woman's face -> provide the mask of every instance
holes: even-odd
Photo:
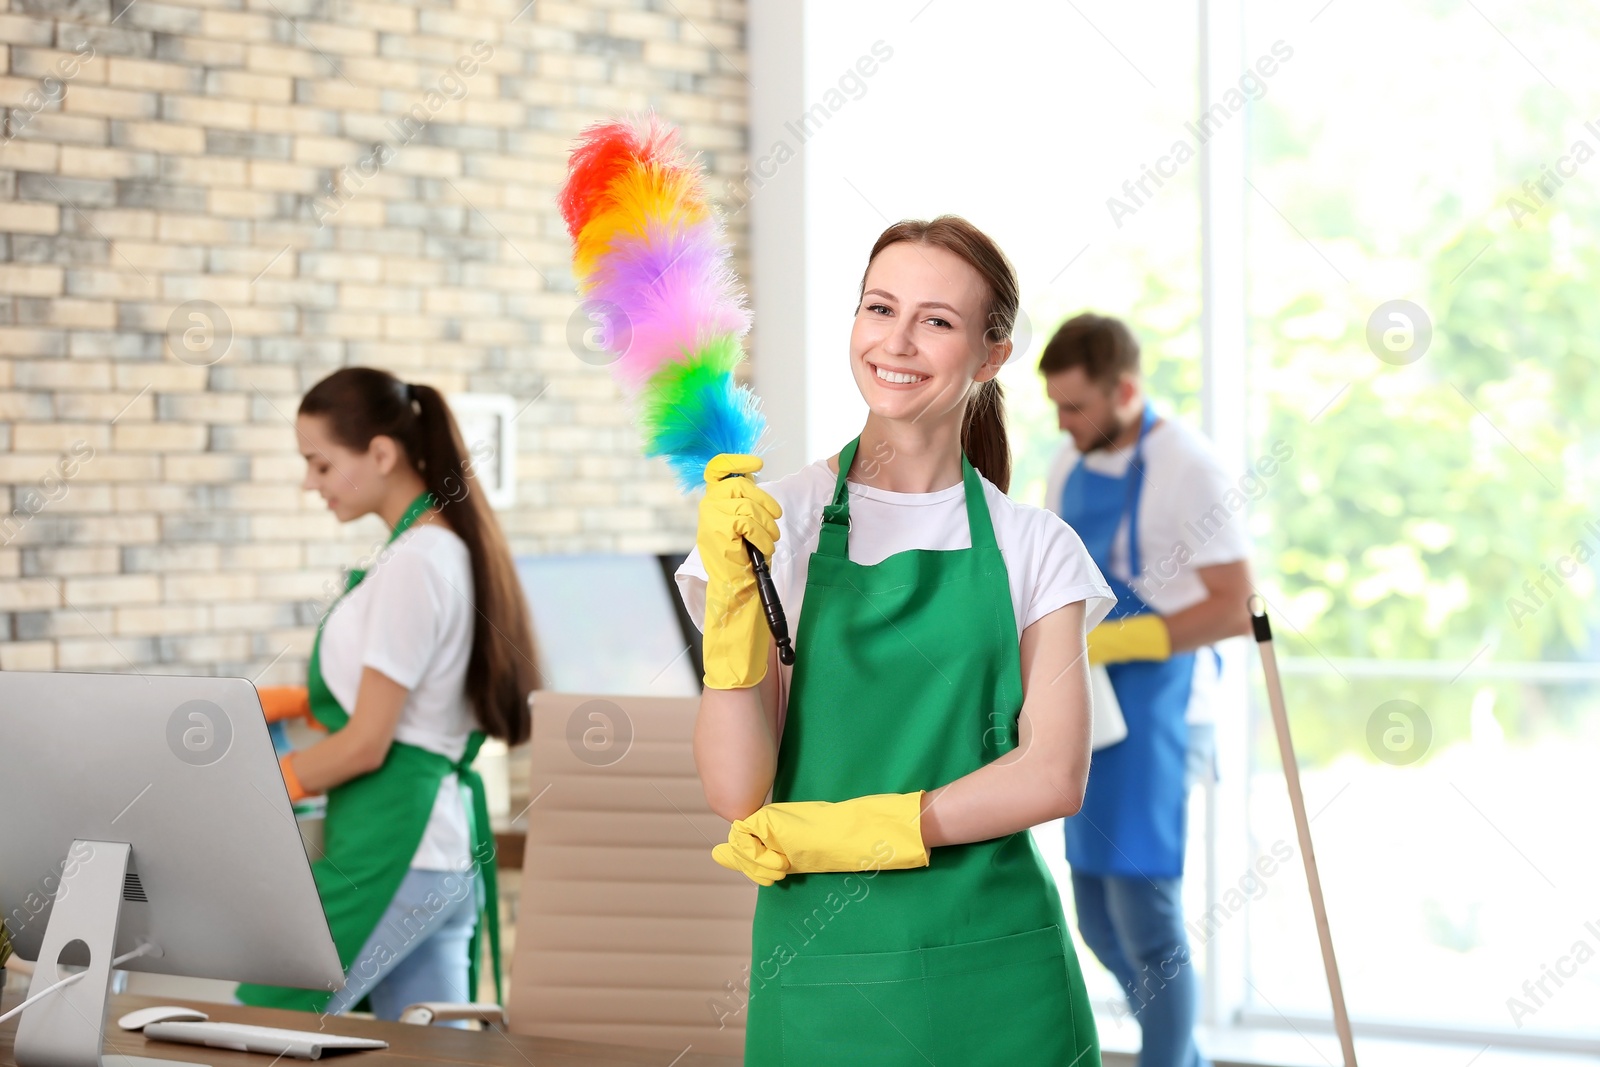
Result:
[[[395,469],[399,455],[396,443],[387,436],[374,437],[365,452],[356,452],[339,443],[330,433],[326,417],[321,415],[298,415],[296,421],[296,432],[301,452],[306,462],[306,475],[302,484],[302,489],[319,492],[339,522],[349,522],[377,510],[385,496],[390,475]]]
[[[880,418],[912,421],[950,417],[959,412],[972,385],[993,378],[1010,354],[1011,342],[986,337],[987,284],[964,259],[940,247],[901,241],[883,248],[869,267],[851,335],[851,370],[869,409]]]

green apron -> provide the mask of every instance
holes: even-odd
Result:
[[[405,742],[393,741],[381,768],[328,790],[325,818],[323,856],[312,864],[312,871],[342,967],[347,974],[399,889],[420,844],[443,779],[453,771],[471,793],[472,857],[485,889],[485,905],[470,941],[468,1001],[476,999],[480,933],[487,924],[497,1001],[502,1001],[496,857],[482,778],[471,766],[486,737],[474,730],[459,762]],[[244,1004],[319,1012],[324,1011],[334,991],[242,984],[236,994]],[[319,624],[308,668],[308,686],[312,715],[332,733],[344,727],[350,716],[328,689],[319,667],[322,630],[331,609]],[[389,536],[392,544],[434,501],[426,492],[410,505]],[[347,576],[346,595],[364,579],[367,571],[353,568]]]
[[[1100,1067],[1097,1032],[1057,890],[1027,830],[1000,839],[932,849],[928,868],[881,870],[886,844],[861,858],[857,873],[794,874],[757,892],[745,1062],[750,1067],[860,1063],[883,1067],[1032,1067]],[[867,567],[848,560],[849,498],[846,479],[860,439],[842,449],[833,503],[824,508],[817,551],[810,557],[791,693],[774,782],[774,801],[841,801],[864,795],[934,789],[970,773],[1014,748],[1023,697],[1018,639],[1005,562],[997,546],[980,478],[964,456],[962,468],[972,547],[961,551],[909,550]]]

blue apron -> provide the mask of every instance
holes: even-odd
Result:
[[[1127,727],[1127,738],[1094,753],[1081,812],[1064,822],[1067,859],[1076,874],[1174,879],[1182,876],[1186,838],[1187,804],[1186,764],[1189,733],[1186,718],[1197,654],[1191,650],[1162,661],[1136,661],[1107,666]],[[1063,487],[1059,515],[1076,531],[1118,599],[1107,620],[1154,613],[1152,608],[1110,571],[1111,545],[1125,516],[1128,524],[1129,574],[1140,575],[1138,512],[1143,479],[1143,441],[1156,419],[1154,407],[1146,403],[1138,441],[1124,475],[1116,478],[1091,471],[1080,459]]]

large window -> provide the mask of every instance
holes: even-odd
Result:
[[[1012,495],[1037,504],[1059,433],[1032,367],[1047,336],[1068,315],[1090,308],[1127,317],[1145,344],[1150,392],[1191,426],[1202,421],[1201,227],[1244,258],[1244,304],[1223,285],[1217,315],[1247,323],[1246,350],[1211,353],[1249,417],[1242,464],[1270,455],[1282,460],[1250,506],[1257,579],[1272,608],[1318,854],[1349,1005],[1359,1027],[1482,1033],[1488,1040],[1592,1041],[1600,986],[1600,869],[1590,824],[1600,808],[1600,679],[1592,555],[1600,552],[1595,496],[1600,409],[1600,84],[1591,73],[1600,9],[1570,4],[1240,0],[1244,24],[1211,75],[1222,109],[1200,114],[1198,4],[972,5],[923,0],[869,5],[811,0],[805,28],[805,167],[807,366],[815,369],[808,459],[836,450],[864,415],[844,362],[854,295],[873,238],[897,218],[960,212],[992,234],[1020,267],[1027,345],[1004,373],[1017,463]],[[1188,897],[1191,916],[1226,905],[1199,956],[1211,1021],[1304,1026],[1330,1009],[1279,761],[1253,655],[1240,657],[1221,797],[1196,794]],[[1199,144],[1218,126],[1245,133],[1243,226],[1206,214],[1223,191],[1202,189]],[[1080,947],[1096,998],[1115,1000],[1115,985]],[[1241,878],[1262,854],[1290,858],[1262,883]],[[1038,834],[1067,891],[1058,827]]]
[[[1287,441],[1294,452],[1256,507],[1259,570],[1279,613],[1288,695],[1350,1010],[1358,1018],[1464,1030],[1594,1036],[1600,993],[1600,866],[1588,826],[1600,805],[1594,573],[1587,559],[1600,549],[1594,508],[1600,236],[1600,103],[1590,46],[1600,22],[1593,5],[1429,2],[1280,4],[1252,0],[1245,6],[1249,55],[1282,41],[1294,52],[1251,113],[1248,165],[1249,401],[1254,455]],[[1307,898],[1297,878],[1285,890],[1275,886],[1249,909],[1248,1001],[1263,1021],[1328,1012]],[[1252,749],[1250,831],[1256,844],[1294,837],[1268,718],[1260,716]]]

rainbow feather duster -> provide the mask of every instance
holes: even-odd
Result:
[[[701,169],[680,149],[678,131],[652,114],[639,122],[615,121],[588,126],[575,144],[558,204],[574,244],[573,267],[578,288],[602,328],[616,378],[636,404],[647,456],[666,458],[685,492],[702,485],[705,464],[718,453],[753,453],[766,427],[756,395],[734,380],[735,369],[744,357],[742,342],[751,320],[718,219],[706,195]]]

